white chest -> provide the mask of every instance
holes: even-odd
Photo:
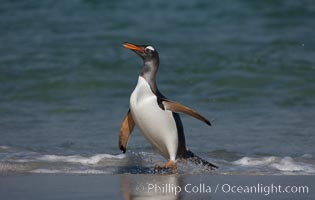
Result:
[[[146,138],[152,145],[158,149],[163,156],[169,159],[175,159],[177,151],[178,141],[178,137],[176,124],[171,111],[163,110],[158,106],[157,99],[156,95],[152,91],[149,85],[144,78],[140,76],[136,87],[131,95],[130,100],[130,109],[134,120],[137,126]]]
[[[137,85],[133,92],[132,93],[130,99],[130,106],[134,108],[141,106],[144,102],[152,101],[157,98],[156,97],[154,93],[152,91],[149,85],[143,77],[139,76]]]

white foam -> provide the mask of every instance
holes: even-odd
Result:
[[[0,144],[0,149],[5,150],[7,150],[11,147],[5,146],[1,146]]]
[[[253,158],[251,157],[244,157],[240,159],[233,162],[233,164],[244,166],[253,166],[266,165],[271,163],[275,161],[276,159],[276,157],[272,156],[270,157]]]
[[[307,159],[313,158],[313,155],[309,154],[305,154],[300,157],[304,158],[308,158]]]
[[[281,171],[300,171],[314,173],[315,171],[315,169],[308,165],[307,164],[295,162],[291,157],[285,157],[281,159],[276,163],[271,164],[271,167],[275,168]]]
[[[289,172],[298,172],[315,173],[315,169],[312,165],[295,161],[292,157],[285,157],[281,158],[279,157],[271,156],[269,157],[264,157],[256,158],[248,157],[244,157],[240,159],[233,162],[232,163],[236,165],[242,166],[257,167],[263,166],[267,166],[271,167],[280,171]]]
[[[55,155],[44,155],[37,158],[36,159],[36,160],[50,162],[63,162],[76,163],[92,165],[99,163],[101,160],[106,159],[121,159],[125,158],[125,154],[114,155],[108,154],[96,154],[96,155],[88,157],[84,157],[80,155],[61,156]]]
[[[29,172],[31,173],[48,174],[112,174],[112,173],[100,170],[91,169],[85,170],[60,170],[44,169],[36,169]]]
[[[40,173],[49,174],[62,173],[62,171],[61,170],[57,170],[43,169],[37,169],[29,171],[32,173]]]

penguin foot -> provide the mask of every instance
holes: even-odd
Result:
[[[170,160],[169,161],[165,163],[162,167],[163,168],[168,168],[174,170],[178,169],[177,168],[175,162],[176,161]]]
[[[169,161],[165,163],[161,166],[160,165],[156,165],[155,168],[157,170],[169,169],[173,172],[176,172],[177,168],[175,162],[176,161],[170,160]]]

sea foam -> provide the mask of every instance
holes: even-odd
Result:
[[[275,168],[281,171],[301,171],[305,172],[314,173],[315,171],[315,169],[309,165],[304,163],[295,162],[292,157],[285,157],[281,159],[278,162],[271,164],[271,167]]]
[[[0,151],[1,149],[4,150],[8,150],[10,147],[2,145],[0,145]]]
[[[253,166],[266,165],[276,161],[276,157],[272,156],[270,157],[253,158],[251,157],[244,157],[240,159],[233,162],[232,163],[236,165],[247,166]]]
[[[60,170],[44,169],[34,169],[36,170],[31,170],[30,173],[48,174],[113,174],[110,172],[99,170],[92,169],[82,170]]]
[[[280,158],[282,157],[269,156],[271,157],[262,157],[258,158],[248,157],[244,157],[240,159],[233,162],[232,163],[232,164],[241,166],[256,167],[269,167],[285,172],[298,172],[315,173],[315,167],[307,163],[299,162],[295,161],[292,157],[286,157]]]
[[[99,163],[101,160],[106,159],[121,159],[125,158],[125,155],[123,154],[116,155],[106,154],[98,154],[88,157],[84,157],[80,155],[58,156],[60,155],[43,155],[35,159],[39,161],[50,162],[62,162],[77,163],[89,165],[93,165]]]

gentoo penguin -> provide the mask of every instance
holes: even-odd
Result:
[[[212,169],[218,168],[216,166],[200,158],[186,148],[184,132],[182,123],[178,113],[184,113],[192,116],[204,122],[208,125],[211,125],[209,121],[195,111],[179,103],[167,99],[158,89],[156,82],[156,76],[159,66],[159,55],[154,47],[147,45],[137,45],[125,42],[124,47],[133,51],[143,59],[144,63],[143,69],[138,78],[138,81],[136,86],[130,97],[130,108],[123,121],[121,126],[119,138],[119,148],[125,153],[128,140],[131,133],[135,125],[139,128],[145,138],[157,149],[160,154],[168,160],[165,164],[158,168],[167,168],[176,169],[176,165],[175,163],[177,159],[189,159],[198,164],[202,164]]]

